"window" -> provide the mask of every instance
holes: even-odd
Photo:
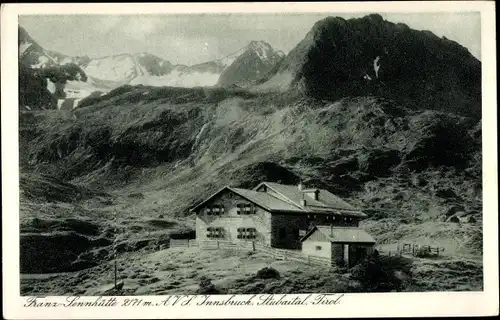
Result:
[[[256,229],[254,228],[239,228],[237,229],[238,233],[237,238],[240,239],[255,239],[256,237]]]
[[[216,239],[220,239],[224,238],[224,229],[219,227],[211,227],[207,228],[207,238]]]
[[[255,206],[254,206],[251,204],[238,204],[237,207],[237,213],[238,215],[242,215],[255,214],[256,213]]]
[[[225,210],[224,206],[222,205],[213,205],[209,207],[206,207],[205,209],[205,213],[208,215],[219,215],[224,214]]]
[[[315,250],[318,251],[322,250],[322,247],[320,246],[315,246]]]

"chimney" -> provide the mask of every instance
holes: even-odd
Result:
[[[298,185],[298,188],[301,192],[303,189],[303,185],[301,180]]]
[[[302,199],[301,202],[301,206],[305,207],[307,204],[306,200],[304,199]]]

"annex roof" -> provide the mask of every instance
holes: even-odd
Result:
[[[364,230],[360,228],[352,227],[340,227],[320,226],[316,226],[307,233],[300,241],[305,241],[309,236],[316,232],[322,233],[330,242],[335,243],[376,243],[372,236]]]

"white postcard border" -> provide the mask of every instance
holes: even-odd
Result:
[[[14,4],[2,5],[1,28],[2,49],[1,54],[2,90],[2,166],[3,296],[3,307],[4,317],[10,319],[65,319],[74,318],[85,319],[92,318],[109,319],[132,318],[265,318],[354,317],[392,317],[498,315],[498,228],[496,94],[495,2],[483,1],[467,1],[450,2],[438,1],[434,2],[399,2],[287,3],[249,3],[133,4]],[[223,307],[172,306],[160,307],[25,308],[26,298],[19,295],[19,191],[18,121],[17,14],[61,14],[65,13],[98,14],[218,13],[223,12],[259,13],[271,12],[450,12],[481,11],[481,45],[483,108],[482,126],[483,148],[483,244],[484,292],[450,292],[345,294],[338,305]],[[67,297],[52,297],[52,301],[64,301]],[[161,297],[145,296],[139,298],[161,300]]]

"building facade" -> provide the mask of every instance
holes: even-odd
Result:
[[[203,241],[218,240],[223,240],[235,242],[242,241],[255,241],[267,246],[290,249],[301,249],[304,243],[300,240],[316,226],[330,226],[352,228],[358,227],[360,219],[364,218],[365,214],[354,208],[338,197],[325,190],[319,189],[304,189],[302,185],[297,186],[285,185],[275,183],[263,182],[252,190],[229,187],[223,188],[191,209],[196,213],[196,238]]]
[[[312,229],[301,239],[302,245],[302,252],[307,255],[312,255],[330,259],[332,263],[338,266],[351,266],[355,265],[374,250],[375,241],[367,232],[362,229],[354,227],[317,226]]]

